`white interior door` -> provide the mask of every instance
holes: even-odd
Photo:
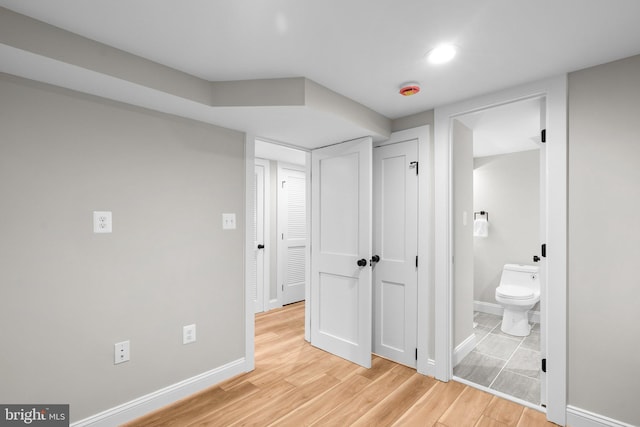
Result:
[[[374,299],[374,319],[373,352],[381,356],[412,367],[416,367],[417,309],[418,201],[418,140],[414,140],[375,148],[373,153],[374,177],[374,233],[373,242],[374,254],[380,257],[373,269]]]
[[[283,305],[305,300],[305,278],[307,235],[306,212],[306,173],[304,168],[291,165],[278,164],[278,233],[279,237],[278,246],[278,281],[282,295],[281,300]]]
[[[371,137],[367,137],[312,151],[312,241],[311,292],[311,343],[315,346],[368,368],[371,364],[372,314],[372,296],[370,259],[372,222],[371,203],[372,182],[371,178],[372,142]]]
[[[268,163],[257,159],[255,165],[254,184],[253,240],[254,246],[252,261],[255,267],[251,270],[255,272],[255,276],[251,278],[251,295],[254,302],[254,309],[256,313],[264,311],[265,307],[264,303],[265,271],[266,264],[265,261],[265,217],[267,210],[265,204],[266,186],[267,184],[265,179]]]

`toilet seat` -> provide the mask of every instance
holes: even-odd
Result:
[[[496,288],[496,295],[502,298],[514,300],[526,300],[534,297],[534,293],[532,289],[526,287],[511,285],[501,285]]]

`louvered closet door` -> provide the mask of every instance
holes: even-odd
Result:
[[[278,201],[279,210],[278,214],[279,230],[279,259],[278,263],[279,281],[281,288],[283,305],[305,300],[305,278],[306,260],[305,256],[307,241],[306,208],[305,198],[306,188],[306,174],[302,166],[294,166],[279,164],[278,173],[279,180]]]

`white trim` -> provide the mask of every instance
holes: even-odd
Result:
[[[309,297],[311,294],[311,287],[312,255],[312,243],[311,235],[312,225],[311,221],[312,199],[311,193],[312,189],[311,162],[311,151],[307,151],[305,155],[306,173],[306,198],[307,210],[306,214],[307,228],[307,243],[305,256],[308,261],[305,273],[305,295],[307,299],[305,305],[305,332],[304,337],[307,342],[311,342],[311,305],[309,302]]]
[[[587,411],[583,409],[568,405],[567,408],[567,426],[574,427],[634,427],[633,425],[607,417],[602,415]]]
[[[476,347],[477,343],[477,338],[474,332],[457,346],[454,351],[452,358],[452,365],[455,366],[459,363]]]
[[[547,420],[564,426],[566,417],[566,395],[567,357],[566,353],[567,319],[567,122],[567,75],[561,75],[435,109],[434,174],[435,218],[435,300],[436,378],[445,382],[452,378],[452,335],[453,331],[451,271],[452,267],[451,216],[451,144],[450,137],[451,119],[461,115],[512,102],[542,96],[546,97],[547,151],[547,238],[548,256],[545,260],[547,264],[547,312],[542,324],[554,326],[547,329],[543,336],[546,340],[547,358],[553,367],[547,374]]]
[[[503,315],[504,308],[500,304],[481,301],[474,301],[473,305],[474,307],[474,311],[501,316]],[[529,321],[535,323],[540,323],[540,311],[529,311]]]
[[[109,427],[122,424],[140,417],[160,408],[219,383],[236,375],[246,372],[246,361],[243,357],[220,367],[174,384],[94,415],[71,424],[71,427],[82,427],[86,426],[99,427]]]
[[[466,379],[460,377],[454,376],[452,379],[458,382],[504,399],[510,401],[537,411],[545,413],[545,408],[541,406],[499,391],[485,386],[480,385]]]
[[[253,263],[249,261],[249,257],[254,249],[254,245],[252,231],[254,201],[255,199],[253,185],[255,170],[255,136],[248,133],[245,136],[245,239],[244,260],[245,272],[244,276],[245,290],[245,350],[246,370],[247,372],[255,369],[255,345],[254,341],[255,325],[255,312],[254,303],[251,297],[251,287],[250,278],[253,276],[251,270]]]

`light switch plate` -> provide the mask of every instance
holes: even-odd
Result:
[[[235,213],[223,213],[222,216],[222,227],[225,231],[226,230],[236,229],[236,217]]]

